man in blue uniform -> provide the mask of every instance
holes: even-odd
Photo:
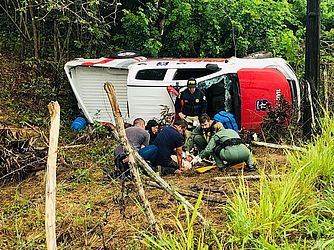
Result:
[[[181,93],[177,98],[175,104],[175,109],[176,113],[180,118],[181,119],[185,119],[191,126],[194,121],[198,122],[198,117],[202,114],[206,113],[207,105],[205,94],[197,87],[197,83],[195,79],[194,78],[190,78],[187,82],[187,89],[182,92]]]

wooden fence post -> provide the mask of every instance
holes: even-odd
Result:
[[[176,200],[180,202],[184,205],[192,212],[194,211],[194,207],[180,194],[175,190],[163,179],[154,172],[151,168],[136,151],[132,150],[133,152],[131,155],[131,160],[133,159],[139,163],[141,167],[145,168],[144,169],[151,178],[166,191],[173,196]],[[122,120],[117,101],[114,88],[110,82],[106,82],[105,85],[105,89],[108,95],[109,100],[112,106],[117,126],[118,128],[118,124],[117,120],[120,119],[122,124],[122,130],[124,131],[117,131],[117,135],[116,135],[120,140],[122,144],[122,138],[126,138],[124,128],[123,120]],[[201,214],[201,213],[197,212],[197,217],[200,223],[204,225],[205,227],[209,227],[209,224]],[[114,108],[115,105],[116,107],[117,105],[119,114],[117,114],[117,118],[116,119]],[[122,135],[121,137],[120,133],[124,133],[123,137]]]
[[[109,100],[112,107],[113,114],[115,119],[116,127],[118,131],[120,142],[123,148],[124,153],[128,156],[128,160],[130,171],[134,178],[138,191],[140,197],[144,207],[144,211],[150,224],[150,225],[157,235],[160,236],[160,230],[157,223],[149,202],[146,198],[145,193],[138,169],[136,166],[136,162],[134,156],[134,151],[127,139],[124,127],[124,123],[121,114],[116,95],[114,88],[111,83],[105,83],[105,89],[108,95]]]
[[[50,133],[49,140],[49,146],[47,164],[46,189],[46,196],[45,219],[46,238],[47,250],[57,250],[56,237],[56,169],[57,153],[59,132],[60,122],[60,108],[58,102],[50,102],[48,106],[49,111],[51,119]]]

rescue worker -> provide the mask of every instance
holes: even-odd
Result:
[[[188,125],[186,121],[182,119],[178,119],[172,126],[168,126],[162,129],[158,134],[156,138],[153,143],[158,149],[157,156],[153,164],[154,166],[161,165],[161,174],[164,175],[175,173],[182,171],[182,148],[184,144],[184,140],[183,135]],[[176,151],[177,163],[171,159],[171,155]]]
[[[199,118],[199,123],[200,125],[195,128],[192,132],[189,138],[186,143],[185,150],[189,152],[195,148],[195,152],[199,153],[204,150],[211,138],[213,137],[214,133],[214,125],[219,126],[224,126],[219,122],[211,120],[208,114],[202,114]]]
[[[205,149],[197,156],[193,159],[192,164],[196,164],[196,163],[201,161],[201,159],[207,157],[212,154],[217,165],[220,170],[224,170],[232,164],[237,164],[242,162],[246,162],[246,166],[244,171],[255,171],[256,169],[253,161],[251,152],[242,141],[237,132],[232,129],[226,129],[222,127],[214,125],[215,135],[211,139]]]
[[[197,86],[197,82],[194,78],[190,78],[187,82],[187,89],[181,92],[181,93],[177,98],[175,102],[175,107],[176,113],[181,119],[185,119],[188,123],[190,130],[193,122],[198,122],[198,117],[202,114],[206,112],[207,107],[207,103],[205,95]]]

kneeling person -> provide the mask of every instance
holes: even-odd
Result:
[[[240,137],[237,132],[232,129],[226,129],[223,127],[214,126],[216,133],[209,142],[206,148],[199,154],[199,158],[203,158],[208,157],[211,153],[214,158],[218,168],[222,170],[227,168],[230,164],[237,164],[245,161],[247,165],[245,171],[255,171],[254,163],[252,158],[252,154],[245,144],[242,141]]]
[[[161,130],[158,134],[156,138],[153,143],[158,149],[157,157],[154,162],[155,166],[159,165],[162,167],[161,171],[162,171],[161,175],[165,175],[174,173],[178,173],[182,168],[182,148],[184,144],[184,140],[183,135],[188,125],[186,121],[182,119],[180,119],[171,126],[166,127]],[[178,162],[174,162],[171,157],[175,150],[177,161]]]
[[[195,128],[187,141],[186,146],[186,151],[190,152],[194,147],[195,146],[198,152],[199,153],[204,150],[208,143],[215,133],[214,126],[217,128],[220,127],[224,127],[221,123],[216,121],[210,120],[210,118],[207,114],[203,114],[199,117],[199,121],[200,125]]]

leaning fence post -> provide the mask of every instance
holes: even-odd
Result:
[[[124,123],[121,114],[117,100],[116,93],[112,84],[107,81],[104,86],[105,90],[107,93],[112,109],[115,120],[116,126],[121,144],[124,152],[128,155],[130,171],[134,177],[135,183],[137,187],[139,195],[143,204],[145,214],[152,228],[160,238],[160,230],[155,217],[152,210],[149,202],[146,197],[142,182],[140,176],[138,168],[136,164],[134,156],[135,152],[130,145],[127,139],[124,127]]]
[[[140,164],[151,178],[166,191],[173,196],[176,200],[180,202],[185,206],[192,212],[196,209],[180,194],[175,190],[163,179],[154,172],[136,151],[132,150],[130,162],[135,161]],[[113,109],[115,120],[118,125],[116,128],[117,130],[115,134],[117,138],[121,141],[121,145],[127,143],[122,141],[126,140],[127,141],[124,129],[118,129],[124,127],[123,122],[121,115],[116,98],[115,90],[110,82],[106,82],[104,87],[108,95],[109,100],[111,105]],[[200,223],[206,227],[210,226],[204,217],[198,211],[197,216]],[[148,217],[149,219],[152,213],[150,207],[148,207]],[[155,220],[153,216],[151,224],[155,224]],[[116,108],[117,112],[114,112]],[[143,194],[145,192],[142,190]],[[140,179],[140,175],[138,178]],[[130,166],[132,169],[131,165]]]
[[[46,188],[46,196],[45,219],[46,238],[47,250],[57,250],[56,239],[56,230],[55,226],[56,222],[56,169],[57,153],[59,132],[60,122],[60,108],[58,102],[50,102],[48,106],[49,111],[51,119],[50,131],[48,156],[47,163]]]

